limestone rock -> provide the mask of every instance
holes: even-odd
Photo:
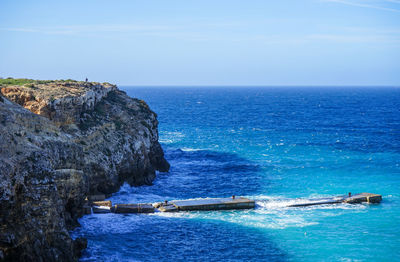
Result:
[[[4,96],[28,109],[32,112],[46,117],[52,120],[58,125],[69,124],[75,122],[79,119],[81,113],[86,110],[92,110],[98,101],[105,97],[109,92],[117,89],[116,85],[85,82],[76,82],[54,81],[49,83],[37,84],[29,84],[21,86],[8,86],[1,88],[1,92]]]
[[[81,251],[86,245],[85,240],[72,240],[67,231],[78,225],[77,218],[88,212],[86,198],[90,195],[105,195],[115,192],[126,181],[133,185],[151,184],[155,177],[155,170],[168,171],[169,165],[158,142],[158,135],[156,114],[152,112],[144,101],[132,99],[114,85],[97,83],[48,81],[45,83],[20,86],[5,86],[1,87],[0,114],[0,260],[13,261],[76,261]]]

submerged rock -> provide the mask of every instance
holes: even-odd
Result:
[[[34,83],[23,86],[3,86],[0,91],[3,96],[0,106],[0,260],[21,261],[76,261],[81,251],[87,244],[84,240],[72,240],[67,231],[78,225],[77,218],[87,212],[85,198],[89,195],[105,195],[117,191],[125,181],[133,185],[151,184],[155,177],[155,170],[168,171],[169,165],[158,142],[158,135],[156,114],[152,112],[144,101],[130,98],[114,85],[97,83],[49,81],[41,84]]]

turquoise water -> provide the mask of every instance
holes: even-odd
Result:
[[[133,187],[126,185],[110,198],[114,202],[146,202],[203,197],[224,197],[233,195],[242,195],[256,200],[256,209],[244,211],[183,212],[170,214],[158,213],[147,215],[95,214],[83,217],[80,221],[82,227],[73,232],[73,236],[87,237],[89,245],[81,261],[396,261],[400,260],[400,89],[388,88],[180,88],[165,87],[139,88],[124,87],[128,94],[145,100],[158,115],[160,139],[171,167],[170,173],[159,173],[153,186]],[[301,208],[289,208],[284,206],[314,198],[340,195],[349,193],[368,192],[383,194],[383,202],[378,205],[356,205],[342,204]]]

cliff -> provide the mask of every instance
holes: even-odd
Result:
[[[130,98],[114,85],[71,81],[32,81],[23,85],[1,85],[0,109],[0,260],[13,261],[77,261],[81,249],[85,247],[85,241],[81,239],[74,241],[70,238],[68,231],[77,225],[77,218],[83,215],[82,206],[87,195],[101,193],[107,194],[117,191],[124,181],[134,185],[151,184],[155,177],[155,171],[168,171],[169,165],[158,142],[158,135],[156,114],[152,112],[144,101]]]

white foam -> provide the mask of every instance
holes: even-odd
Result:
[[[366,205],[355,205],[343,203],[333,204],[315,205],[300,207],[290,207],[291,205],[313,203],[316,199],[331,198],[338,201],[342,197],[338,196],[324,195],[317,194],[313,194],[308,197],[304,198],[294,198],[296,199],[288,198],[284,198],[277,196],[258,195],[256,196],[248,196],[249,198],[256,199],[256,208],[267,209],[298,209],[302,210],[327,209],[362,209],[366,208]]]
[[[170,136],[180,137],[184,137],[186,136],[182,133],[177,131],[160,131],[160,134]]]
[[[160,138],[159,141],[161,143],[167,144],[171,144],[175,142],[171,139],[166,139]]]
[[[183,133],[179,132],[161,131],[160,130],[160,135],[159,139],[160,143],[169,144],[175,143],[181,141],[185,136]]]
[[[288,207],[288,205],[296,204],[300,203],[311,202],[313,198],[291,199],[286,199],[276,196],[257,195],[259,196],[248,196],[249,198],[256,199],[256,208],[248,210],[214,211],[181,212],[173,213],[167,213],[159,212],[152,214],[157,216],[177,218],[218,220],[250,227],[270,229],[276,230],[291,227],[305,227],[318,224],[320,219],[326,217],[342,215],[342,212],[337,212],[336,209],[345,210],[361,210],[366,208],[366,205],[336,204],[311,206],[305,207]],[[316,217],[312,210],[318,209],[327,210],[322,214]],[[328,197],[326,195],[318,197]]]
[[[205,149],[200,149],[192,148],[182,147],[184,148],[180,148],[180,150],[187,152],[204,151],[203,150]]]
[[[262,212],[255,210],[239,210],[234,211],[208,211],[186,212],[156,212],[151,215],[157,216],[173,218],[199,219],[216,220],[237,224],[244,226],[259,228],[272,229],[283,229],[289,227],[303,227],[318,224],[317,222],[311,221],[307,221],[304,217],[285,214],[279,214],[267,212]]]
[[[286,198],[282,198],[281,196],[259,195],[245,196],[256,201],[256,208],[247,210],[202,211],[180,212],[157,212],[148,215],[154,218],[159,217],[163,217],[181,219],[192,219],[217,220],[237,224],[244,226],[266,229],[277,230],[284,229],[290,227],[304,227],[319,224],[319,221],[325,217],[338,216],[343,215],[343,212],[338,212],[338,210],[364,210],[368,205],[337,204],[321,205],[302,207],[287,207],[290,205],[309,202],[316,198],[333,197],[325,195],[316,195],[314,194],[308,197],[296,199]],[[128,193],[127,200],[131,202],[142,202],[149,199],[162,201],[163,200],[173,198],[151,194],[146,194],[139,198],[128,185],[123,185],[122,190]],[[314,210],[318,209],[325,210],[316,217]],[[107,214],[101,214],[104,218],[108,218]],[[118,196],[119,199],[126,197],[124,196]],[[191,200],[200,199],[204,198],[194,198]],[[139,217],[137,219],[131,218],[140,221]]]

